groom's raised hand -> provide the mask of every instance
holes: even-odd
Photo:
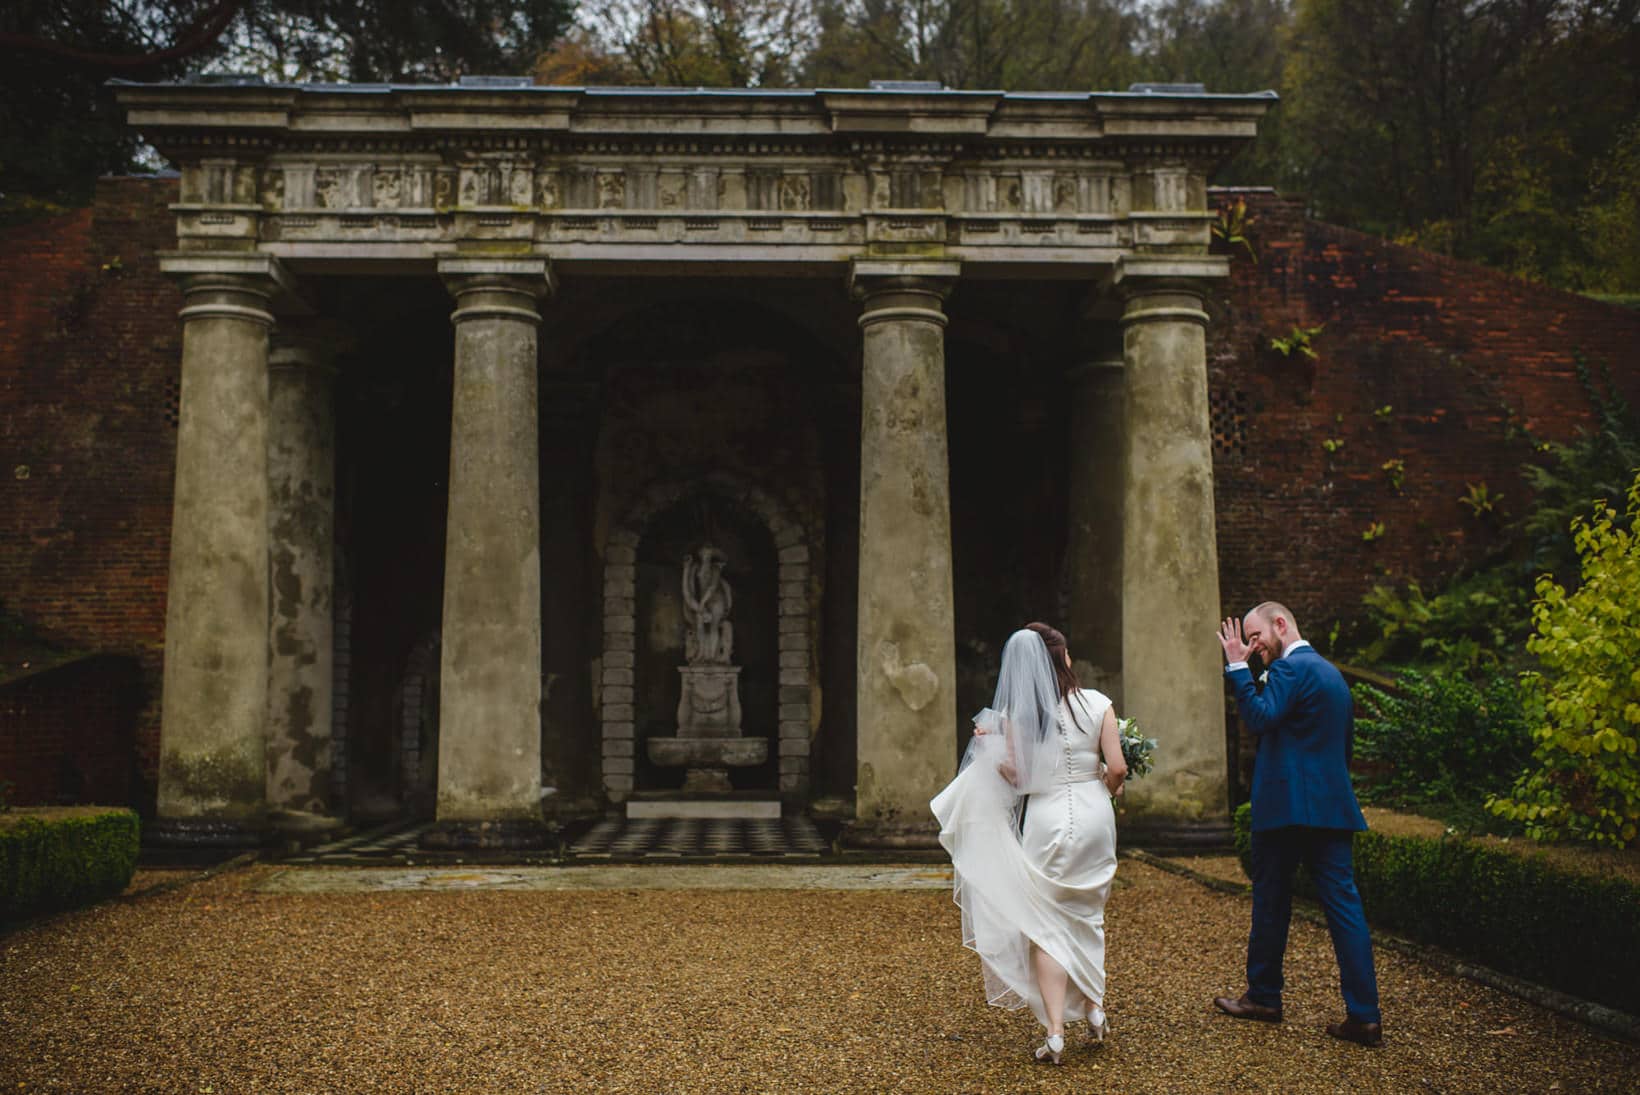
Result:
[[[1232,618],[1225,618],[1217,634],[1226,659],[1226,663],[1245,662],[1250,648],[1245,641],[1240,621]]]

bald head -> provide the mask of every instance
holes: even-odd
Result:
[[[1296,620],[1290,610],[1279,602],[1266,600],[1248,612],[1243,621],[1243,631],[1249,647],[1261,654],[1267,662],[1279,658],[1288,646],[1301,638]]]

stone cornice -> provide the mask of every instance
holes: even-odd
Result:
[[[183,168],[177,230],[182,250],[258,249],[294,261],[418,264],[475,248],[517,255],[547,254],[563,265],[632,263],[635,268],[838,264],[858,258],[948,260],[1045,276],[1079,277],[1124,255],[1201,256],[1209,249],[1206,173],[1251,135],[1274,95],[1058,94],[928,91],[711,91],[526,87],[119,85],[114,89],[135,127]]]
[[[1087,142],[1116,137],[1191,143],[1251,140],[1258,120],[1276,100],[1275,94],[1029,93],[954,91],[648,89],[402,85],[135,84],[116,81],[112,87],[131,124],[157,143],[180,130],[253,133],[278,130],[331,137],[426,133],[546,135],[568,134],[624,136],[809,138],[837,134],[897,140],[943,137]]]

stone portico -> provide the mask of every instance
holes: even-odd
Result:
[[[1249,139],[1273,96],[1167,91],[1072,95],[934,91],[693,91],[548,88],[482,80],[467,86],[122,85],[117,93],[132,125],[182,167],[176,249],[162,260],[186,294],[158,797],[161,829],[173,840],[253,840],[269,826],[348,813],[332,771],[367,769],[393,731],[359,699],[336,727],[336,582],[364,583],[398,562],[386,552],[342,566],[337,542],[394,483],[364,476],[356,438],[383,428],[361,362],[392,379],[357,301],[417,324],[416,354],[447,354],[426,406],[448,407],[437,497],[444,523],[436,592],[436,720],[424,736],[442,845],[529,845],[547,813],[598,812],[665,781],[643,761],[644,712],[658,710],[674,612],[663,578],[679,547],[711,527],[742,571],[747,731],[769,738],[768,769],[744,777],[792,810],[831,809],[858,845],[918,846],[933,840],[926,802],[952,774],[967,727],[959,661],[983,676],[985,651],[960,648],[960,618],[999,643],[1027,612],[1062,620],[1083,675],[1163,741],[1154,775],[1130,788],[1128,823],[1182,832],[1223,830],[1227,815],[1224,716],[1212,627],[1220,615],[1205,352],[1206,300],[1226,264],[1209,253],[1208,172]],[[1059,600],[981,612],[987,587],[1010,588],[1007,567],[966,569],[963,528],[984,528],[989,484],[962,481],[971,445],[1020,460],[1055,421],[1056,513],[1010,498],[970,558],[1005,559],[1013,513],[1025,514]],[[986,385],[1022,394],[995,435],[953,436],[949,423],[984,418]],[[421,305],[440,284],[448,305],[442,333]],[[342,506],[341,466],[361,502]]]

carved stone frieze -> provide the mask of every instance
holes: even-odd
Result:
[[[183,85],[127,85],[116,92],[145,136],[180,163],[179,245],[265,247],[287,258],[347,258],[347,248],[367,243],[363,258],[419,263],[470,244],[553,248],[555,262],[648,260],[665,244],[667,260],[843,262],[859,252],[953,258],[969,263],[1108,265],[1120,250],[1203,254],[1209,245],[1206,181],[1209,170],[1251,137],[1270,96],[835,92],[789,93],[602,92],[596,89],[329,88]]]

